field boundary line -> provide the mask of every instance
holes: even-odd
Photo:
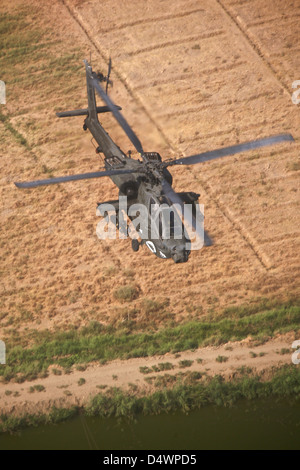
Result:
[[[287,85],[282,80],[270,62],[265,56],[261,48],[257,43],[251,36],[248,31],[245,30],[245,27],[243,27],[242,21],[238,21],[235,17],[230,11],[228,7],[223,4],[222,0],[215,0],[219,7],[224,11],[226,15],[235,25],[239,30],[243,36],[247,41],[251,47],[269,70],[276,79],[280,85],[284,90],[284,91],[288,93],[289,98],[291,98],[291,91]]]

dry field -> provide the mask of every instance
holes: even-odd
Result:
[[[69,324],[83,325],[92,319],[107,322],[122,314],[112,292],[123,285],[137,286],[141,295],[129,305],[142,315],[141,300],[147,298],[169,303],[169,309],[179,320],[193,311],[201,312],[254,301],[260,298],[294,294],[298,286],[299,264],[299,178],[299,107],[291,102],[292,82],[299,78],[299,25],[300,3],[296,1],[283,2],[243,1],[163,1],[132,2],[66,1],[43,2],[19,0],[1,2],[0,13],[7,16],[7,30],[0,63],[1,77],[7,83],[7,106],[0,109],[9,119],[1,124],[1,330],[7,327],[67,328]],[[32,190],[17,190],[12,181],[97,170],[101,164],[88,135],[82,132],[82,117],[58,121],[54,111],[86,106],[85,80],[82,59],[91,55],[94,66],[105,71],[107,58],[112,55],[114,85],[111,95],[135,130],[147,151],[159,151],[164,159],[198,152],[283,132],[292,132],[296,142],[277,146],[191,167],[173,169],[174,187],[178,190],[191,190],[201,193],[200,202],[205,203],[205,226],[214,240],[214,246],[192,254],[188,263],[180,266],[156,258],[145,248],[134,255],[127,240],[100,242],[96,235],[96,202],[117,197],[117,190],[109,179],[86,181]],[[132,147],[112,118],[105,115],[102,120],[112,136],[125,151]],[[27,140],[22,146],[20,134]]]
[[[2,47],[0,57],[0,77],[7,85],[7,104],[0,107],[1,171],[1,280],[0,337],[7,337],[12,331],[65,329],[87,325],[91,320],[115,324],[130,315],[137,323],[145,321],[145,301],[156,301],[162,308],[146,319],[157,324],[171,318],[178,321],[220,311],[225,307],[258,302],[262,298],[285,299],[299,294],[299,107],[292,102],[292,82],[300,79],[299,26],[300,4],[299,0],[172,0],[123,1],[109,0],[14,0],[2,0],[0,7],[0,36]],[[30,180],[98,170],[102,165],[89,135],[82,131],[82,118],[57,119],[55,111],[86,107],[85,75],[82,60],[91,56],[93,67],[105,72],[109,55],[113,61],[111,95],[139,137],[146,151],[159,151],[164,160],[286,132],[292,133],[296,141],[190,167],[172,169],[175,190],[201,192],[200,202],[205,205],[205,227],[214,241],[213,246],[191,254],[188,263],[181,265],[157,259],[145,247],[137,253],[132,253],[129,240],[99,241],[96,235],[96,202],[117,198],[117,190],[109,179],[85,181],[28,190],[17,190],[12,181]],[[103,115],[100,121],[125,152],[133,147],[111,116]],[[138,296],[124,305],[113,294],[123,286],[137,289]]]

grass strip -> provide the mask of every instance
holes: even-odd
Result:
[[[171,328],[164,328],[154,332],[129,333],[105,326],[97,322],[93,322],[87,327],[77,330],[63,332],[36,337],[36,344],[26,348],[22,345],[15,346],[11,343],[7,343],[6,366],[0,367],[0,374],[4,381],[8,381],[20,374],[19,381],[34,379],[41,373],[45,373],[50,364],[56,364],[67,369],[75,364],[96,361],[104,362],[108,360],[163,355],[169,352],[174,353],[212,344],[217,345],[223,344],[229,341],[238,341],[248,337],[261,340],[272,337],[278,333],[284,333],[288,331],[298,331],[300,323],[300,307],[293,305],[280,307],[235,319],[222,318],[218,321],[194,321]]]
[[[111,388],[106,394],[101,393],[94,397],[86,407],[85,411],[88,416],[115,417],[133,417],[138,414],[157,414],[163,412],[173,412],[179,410],[187,412],[209,405],[226,406],[231,406],[239,400],[244,399],[249,400],[267,398],[283,398],[292,397],[296,400],[300,400],[300,370],[292,364],[276,370],[272,378],[268,381],[262,381],[262,376],[244,376],[233,381],[227,381],[221,376],[216,376],[212,378],[207,378],[202,382],[195,384],[177,384],[172,388],[164,388],[149,395],[136,397],[117,388]]]
[[[14,127],[11,123],[8,117],[0,112],[0,122],[2,122],[7,130],[11,133],[17,142],[22,145],[26,148],[29,149],[29,146],[27,141],[25,137],[16,129]]]

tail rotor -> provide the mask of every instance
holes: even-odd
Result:
[[[100,82],[106,82],[106,86],[105,90],[106,96],[107,94],[109,85],[113,86],[113,81],[110,80],[110,78],[112,63],[111,58],[109,58],[108,71],[107,75],[105,76],[100,72],[97,73],[97,77]]]

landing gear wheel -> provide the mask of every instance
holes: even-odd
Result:
[[[86,131],[87,129],[87,127],[85,123],[83,125],[83,130]]]
[[[137,239],[133,239],[131,243],[132,245],[132,250],[135,252],[137,252],[139,249],[140,244],[138,240]]]

